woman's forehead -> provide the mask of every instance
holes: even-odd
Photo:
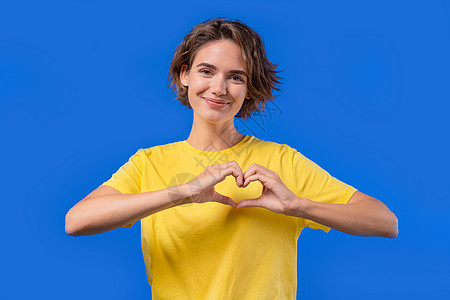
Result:
[[[193,63],[193,67],[197,67],[198,64],[204,63],[216,66],[217,67],[222,66],[226,66],[232,68],[238,68],[244,70],[246,69],[245,61],[243,57],[241,48],[235,43],[231,41],[226,40],[222,40],[209,43],[201,47],[198,51],[194,59]]]

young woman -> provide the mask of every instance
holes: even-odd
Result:
[[[297,240],[303,227],[319,228],[327,232],[332,228],[354,235],[396,237],[398,232],[397,218],[382,202],[333,177],[319,166],[288,145],[261,140],[253,136],[240,134],[234,126],[234,117],[247,118],[254,112],[263,110],[266,102],[273,99],[272,92],[278,83],[275,67],[267,58],[260,36],[241,22],[221,18],[209,20],[194,27],[177,48],[170,69],[171,82],[181,103],[193,110],[193,122],[190,134],[186,140],[139,150],[108,180],[72,208],[66,215],[66,233],[75,236],[96,234],[122,227],[131,227],[136,221],[141,220],[142,248],[149,282],[152,287],[153,299],[296,299],[296,270]]]

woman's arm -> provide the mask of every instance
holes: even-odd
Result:
[[[181,204],[185,201],[184,193],[181,186],[176,186],[166,189],[150,192],[131,194],[122,194],[114,188],[107,186],[101,186],[69,210],[65,219],[65,229],[66,233],[73,236],[77,236],[97,234],[105,232],[130,224],[156,212]],[[97,194],[104,194],[99,196],[94,196]]]
[[[380,236],[394,238],[398,235],[398,221],[396,217],[381,201],[357,191],[355,193],[347,204],[339,204],[316,202],[306,198],[299,198],[285,186],[277,173],[257,164],[253,164],[244,172],[244,187],[253,181],[258,180],[263,184],[263,190],[262,194],[259,198],[243,200],[237,204],[237,208],[246,207],[261,207],[266,208],[277,213],[308,219],[321,224],[350,234],[362,236]]]
[[[204,171],[191,181],[183,185],[179,185],[156,191],[132,194],[122,194],[114,188],[107,186],[101,186],[94,191],[70,209],[66,215],[66,222],[65,229],[67,234],[74,236],[98,234],[108,231],[130,224],[150,215],[169,208],[187,203],[217,202],[236,207],[236,203],[229,197],[217,193],[214,188],[215,184],[224,180],[227,176],[232,175],[236,178],[236,182],[241,187],[243,183],[243,173],[236,162],[231,162],[208,166]]]
[[[315,202],[306,198],[296,198],[294,208],[289,214],[295,216],[305,218],[346,233],[361,236],[379,236],[391,238],[395,238],[398,234],[398,221],[395,215],[380,201],[357,190],[347,204],[339,204]]]

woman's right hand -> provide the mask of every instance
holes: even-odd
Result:
[[[231,198],[216,192],[214,186],[218,183],[223,181],[227,176],[232,175],[236,178],[236,183],[238,187],[242,187],[244,183],[243,177],[243,173],[236,161],[235,161],[208,166],[204,171],[191,181],[182,185],[187,197],[185,199],[186,203],[194,203],[217,202],[229,205],[236,207],[236,202]]]

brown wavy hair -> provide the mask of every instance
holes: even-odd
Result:
[[[206,21],[195,26],[184,38],[175,51],[169,70],[169,76],[170,86],[176,95],[178,100],[184,105],[191,109],[188,99],[188,88],[181,83],[180,78],[181,67],[186,63],[188,72],[189,71],[196,55],[201,47],[212,42],[222,40],[230,40],[234,42],[241,48],[243,57],[248,71],[247,96],[241,108],[236,117],[246,119],[250,117],[253,112],[262,113],[265,109],[266,102],[274,99],[272,92],[274,89],[280,91],[279,87],[281,78],[277,75],[280,71],[275,70],[278,66],[269,61],[266,55],[263,43],[259,35],[252,29],[239,20],[230,20],[227,18],[214,18]]]

